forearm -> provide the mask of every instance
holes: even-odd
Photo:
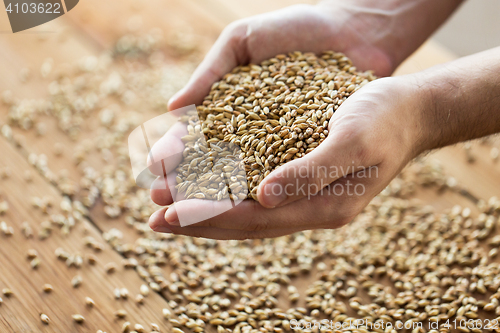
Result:
[[[453,12],[464,0],[353,0],[349,1],[339,0],[323,0],[317,5],[331,14],[332,19],[338,19],[340,14],[344,20],[342,28],[358,30],[367,41],[383,50],[390,56],[393,70],[422,44]]]
[[[422,127],[426,137],[423,141],[423,150],[432,149],[500,132],[500,46],[493,49],[470,56],[442,65],[434,67],[415,75],[417,83],[424,92],[426,103],[422,115]]]

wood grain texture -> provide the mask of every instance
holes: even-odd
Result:
[[[493,196],[500,197],[500,162],[492,160],[490,156],[491,146],[483,145],[476,141],[472,143],[472,151],[475,161],[471,163],[467,161],[467,157],[462,144],[442,149],[435,152],[428,157],[430,158],[439,161],[446,173],[456,178],[464,187],[469,192],[478,199],[487,200]],[[500,147],[498,137],[493,140],[497,148]]]
[[[143,282],[134,270],[123,270],[120,265],[121,257],[108,246],[99,231],[87,221],[84,226],[77,225],[69,237],[62,237],[59,230],[54,231],[55,235],[44,241],[35,240],[23,241],[19,224],[26,219],[37,231],[41,220],[48,218],[40,213],[34,217],[30,202],[32,196],[51,196],[57,204],[62,196],[26,162],[29,153],[44,154],[48,156],[49,166],[55,173],[67,169],[69,177],[78,182],[82,174],[76,167],[72,154],[80,142],[73,142],[58,128],[56,119],[43,115],[39,120],[43,122],[50,135],[38,137],[33,130],[27,131],[13,127],[15,137],[24,147],[14,151],[11,144],[1,138],[0,146],[3,156],[1,167],[7,166],[12,172],[11,178],[2,181],[0,186],[8,196],[10,207],[9,213],[1,218],[16,229],[14,236],[7,238],[0,236],[0,266],[4,272],[0,278],[0,288],[9,287],[16,293],[10,298],[3,297],[4,301],[0,309],[0,332],[94,332],[98,329],[109,332],[119,332],[124,320],[115,320],[113,311],[124,308],[128,313],[126,320],[141,324],[148,330],[151,322],[159,324],[163,331],[170,332],[170,327],[161,316],[161,308],[169,308],[164,299],[156,293],[151,293],[143,306],[137,306],[133,300],[114,300],[113,288],[127,288],[133,298],[138,292],[139,287]],[[69,16],[44,26],[53,32],[45,34],[30,33],[0,36],[2,72],[4,77],[0,82],[0,91],[11,90],[16,98],[47,98],[47,85],[55,77],[61,64],[73,63],[86,56],[97,56],[105,49],[111,49],[118,38],[127,32],[126,23],[128,18],[143,15],[145,28],[157,27],[153,18],[167,33],[195,27],[200,34],[201,44],[211,44],[223,26],[193,6],[179,1],[156,1],[160,9],[150,6],[137,8],[133,1],[110,5],[99,1],[82,2]],[[56,259],[54,252],[59,246],[69,252],[84,254],[91,251],[84,246],[82,239],[85,235],[90,235],[106,246],[104,252],[97,255],[99,263],[95,266],[84,265],[81,269],[68,269],[64,263]],[[91,215],[104,232],[118,226],[124,233],[124,242],[132,243],[139,237],[132,229],[124,228],[123,220],[111,220],[103,214],[102,206],[98,202]],[[42,262],[38,270],[32,271],[25,256],[29,247],[37,250]],[[51,58],[57,70],[45,80],[40,75],[40,68],[45,60]],[[96,136],[96,119],[86,119],[82,140]],[[103,13],[110,12],[114,5],[123,17],[123,26],[113,22]],[[120,267],[116,274],[106,275],[103,265],[109,262],[116,262]],[[57,159],[52,152],[55,143],[64,143],[64,155]],[[87,163],[97,168],[105,165],[99,156],[89,156]],[[83,277],[82,286],[77,289],[72,288],[71,280],[77,273]],[[70,316],[79,313],[87,319],[83,325],[74,324]],[[20,82],[20,71],[24,68],[30,69],[30,79],[25,83]],[[1,105],[0,124],[7,123],[8,106]],[[88,309],[83,301],[86,296],[91,297],[97,303],[94,309]],[[44,283],[52,283],[55,292],[47,295],[41,291]],[[34,181],[28,184],[23,180],[24,170],[30,170]],[[40,319],[40,313],[46,313],[50,319],[50,325],[44,325]],[[157,114],[145,111],[144,121]],[[174,57],[166,61],[177,61]]]
[[[14,228],[14,235],[6,236],[0,233],[0,289],[10,288],[15,294],[8,298],[1,295],[4,301],[0,308],[0,332],[94,332],[98,329],[109,332],[118,332],[125,320],[116,320],[113,313],[119,309],[125,309],[128,313],[126,320],[149,327],[151,323],[158,323],[166,332],[170,327],[162,317],[162,308],[169,308],[165,300],[157,294],[153,292],[146,298],[143,305],[137,305],[133,299],[139,292],[140,285],[144,283],[133,269],[124,269],[121,265],[122,257],[107,244],[98,230],[86,219],[76,225],[68,235],[63,235],[60,229],[54,225],[51,236],[44,240],[37,238],[41,222],[50,219],[50,214],[62,214],[59,204],[63,198],[54,187],[48,184],[6,140],[1,136],[0,141],[1,160],[0,168],[8,166],[14,171],[9,178],[0,181],[2,199],[8,201],[9,209],[0,219]],[[55,251],[58,247],[71,254],[79,254],[84,257],[89,254],[95,255],[98,262],[94,265],[90,265],[86,262],[79,268],[74,267],[68,268],[65,262],[57,259]],[[46,214],[31,207],[31,198],[51,196],[54,207]],[[32,269],[26,255],[29,248],[37,251],[41,262],[38,269]],[[83,241],[83,237],[92,237],[103,246],[103,252],[97,252],[85,246]],[[130,294],[128,300],[115,300],[113,292],[115,288],[127,288]],[[21,226],[23,221],[27,222],[34,231],[34,238],[26,239],[22,233]],[[116,273],[109,274],[105,272],[104,265],[111,262],[117,263],[118,267]],[[72,314],[82,314],[86,319],[83,325],[73,323]],[[81,275],[83,281],[80,287],[74,289],[70,281],[77,275]],[[47,326],[40,321],[40,312],[48,315],[51,321]],[[52,293],[43,293],[42,286],[47,283],[51,284],[54,289]],[[96,303],[92,309],[85,305],[85,297],[91,297]],[[26,182],[23,175],[26,170],[30,170],[33,177],[32,182]]]

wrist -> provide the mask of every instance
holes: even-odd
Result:
[[[399,95],[404,97],[401,106],[405,120],[405,128],[409,133],[409,140],[408,144],[409,150],[409,161],[424,152],[435,148],[438,140],[438,134],[440,129],[436,127],[436,123],[433,115],[435,111],[434,91],[429,83],[421,73],[418,73],[394,78],[399,91]]]
[[[500,81],[498,75],[500,68],[499,58],[500,52],[500,47],[437,66],[410,76],[415,83],[420,95],[422,105],[420,115],[423,130],[422,151],[430,150],[500,132],[500,111],[499,107]]]
[[[461,93],[458,88],[460,84],[453,75],[444,75],[440,69],[430,69],[407,76],[412,83],[415,94],[419,101],[418,111],[416,115],[420,130],[417,149],[418,154],[445,146],[456,142],[450,140],[455,129],[454,114],[455,110],[454,101],[458,99]]]

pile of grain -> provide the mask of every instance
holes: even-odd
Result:
[[[279,55],[258,65],[239,66],[214,85],[202,105],[183,119],[188,125],[188,135],[182,138],[185,144],[184,160],[178,167],[177,190],[188,198],[203,198],[220,200],[224,198],[243,199],[247,197],[256,199],[258,184],[276,168],[292,160],[302,157],[316,148],[327,137],[329,120],[337,109],[350,95],[375,78],[371,72],[358,72],[349,59],[344,54],[328,51],[319,56],[309,53],[294,52],[288,55]]]

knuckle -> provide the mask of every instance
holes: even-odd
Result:
[[[332,229],[337,228],[342,225],[344,225],[339,222],[342,221],[346,218],[346,211],[341,203],[339,206],[337,199],[329,196],[325,196],[319,204],[322,207],[318,207],[317,212],[318,217],[322,224],[325,228]]]
[[[373,152],[365,138],[359,138],[359,140],[355,149],[353,152],[353,160],[357,162],[358,163],[362,164],[367,163],[364,161],[369,161]],[[360,168],[363,165],[359,165]]]
[[[231,23],[225,28],[224,27],[223,33],[226,37],[231,38],[237,37],[246,32],[247,23],[243,20],[238,20]]]
[[[329,211],[330,211],[329,217],[326,218],[329,223],[333,223],[334,221],[346,219],[350,213],[350,208],[346,207],[343,205],[339,206],[335,204],[331,204],[330,207]]]
[[[151,173],[157,176],[164,176],[164,174],[162,166],[161,161],[157,161],[153,162],[148,155],[148,162],[147,160],[149,170]]]

